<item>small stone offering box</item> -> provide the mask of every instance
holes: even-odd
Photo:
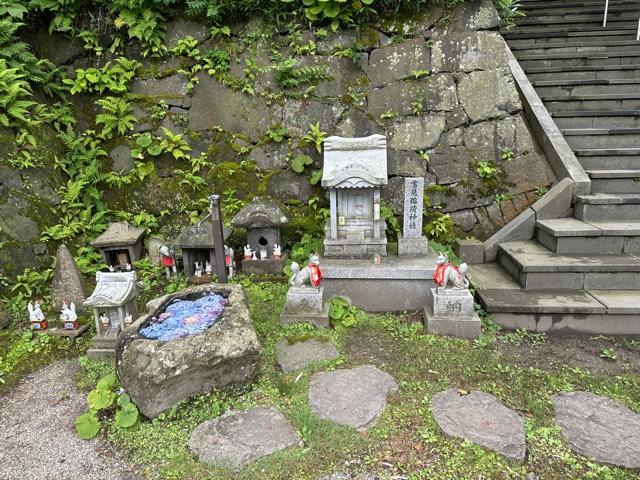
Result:
[[[311,286],[299,287],[291,286],[287,292],[286,303],[280,318],[280,322],[284,325],[299,322],[310,323],[317,327],[330,328],[330,322],[327,308],[324,304],[324,286],[315,287]]]
[[[474,309],[474,298],[469,290],[452,288],[447,289],[439,288],[431,288],[428,302],[424,312],[426,328],[431,333],[466,338],[477,338],[481,333],[481,321]]]

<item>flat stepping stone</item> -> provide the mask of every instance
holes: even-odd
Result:
[[[621,403],[607,397],[599,396],[589,392],[562,392],[551,397],[555,415],[555,422],[559,426],[571,449],[577,453],[589,457],[598,462],[629,468],[640,468],[640,414],[635,413]]]
[[[392,376],[371,365],[366,365],[357,368],[336,370],[331,372],[318,372],[311,377],[309,388],[309,402],[311,411],[317,418],[330,420],[336,423],[352,427],[361,430],[366,430],[375,424],[385,408],[387,395],[398,391],[398,385]]]
[[[197,454],[200,461],[238,471],[253,461],[270,454],[300,444],[300,439],[291,422],[274,407],[257,407],[244,411],[230,411],[213,420],[207,421],[197,426],[192,433],[188,444],[189,448]]]
[[[286,338],[282,338],[277,344],[275,348],[278,365],[284,373],[306,368],[306,367],[315,362],[335,359],[339,357],[339,353],[333,344],[329,341],[323,342],[316,339],[312,339],[305,341],[290,343]]]
[[[508,408],[492,395],[481,391],[475,391],[465,395],[460,394],[457,389],[449,389],[435,394],[431,402],[431,410],[436,421],[444,433],[449,436],[470,440],[488,449],[499,453],[511,460],[520,462],[524,461],[526,449],[523,418],[519,414]]]

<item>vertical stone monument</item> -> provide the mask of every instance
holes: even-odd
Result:
[[[294,261],[291,266],[292,274],[284,308],[280,318],[281,325],[301,322],[310,323],[317,327],[330,327],[328,309],[324,304],[324,288],[321,284],[323,276],[320,266],[319,253],[311,254],[308,264],[302,268]]]
[[[464,262],[459,267],[455,267],[444,253],[439,253],[433,279],[437,287],[430,289],[429,299],[424,309],[426,328],[431,333],[467,338],[477,338],[481,333],[481,321],[474,309],[474,299],[469,289],[469,282],[466,277],[467,266]]]
[[[398,238],[398,255],[409,257],[420,257],[428,254],[428,243],[426,238],[422,233],[423,208],[424,178],[420,177],[405,178],[403,231],[402,236]]]

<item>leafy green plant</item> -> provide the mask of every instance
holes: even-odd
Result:
[[[119,57],[114,62],[109,62],[101,68],[75,69],[75,79],[63,78],[63,83],[67,85],[71,94],[90,92],[102,93],[106,91],[116,94],[122,94],[127,92],[130,81],[135,77],[137,71],[141,64],[134,60],[130,60],[124,57]]]
[[[509,28],[513,27],[517,18],[525,16],[524,12],[520,10],[520,0],[494,0],[503,22],[503,24]]]
[[[297,87],[306,84],[316,84],[321,81],[329,78],[327,71],[327,67],[323,65],[301,66],[297,66],[297,62],[295,58],[288,58],[281,62],[275,66],[277,80],[279,85],[285,89]]]
[[[310,129],[306,135],[302,137],[301,142],[301,146],[311,145],[314,146],[317,152],[321,154],[324,141],[327,136],[327,133],[321,130],[319,122],[315,124],[309,124]]]
[[[114,26],[118,29],[126,28],[129,39],[137,39],[141,44],[143,48],[143,56],[159,56],[165,53],[167,49],[164,43],[164,38],[166,27],[163,16],[157,11],[150,9],[136,9],[124,8],[119,11],[119,15],[114,21]]]
[[[102,111],[96,117],[96,124],[104,125],[99,135],[105,139],[111,138],[115,132],[123,136],[127,131],[132,129],[136,122],[136,118],[133,114],[133,108],[131,102],[123,98],[109,96],[99,100],[95,103],[101,107]]]
[[[307,155],[298,155],[291,160],[291,167],[294,172],[298,173],[302,173],[306,166],[310,165],[314,162],[311,157]]]
[[[476,164],[476,171],[480,177],[480,178],[485,179],[491,179],[495,178],[499,171],[498,167],[496,167],[493,161],[478,161]]]
[[[174,134],[169,129],[162,127],[165,136],[160,145],[163,151],[171,154],[176,160],[189,159],[189,153],[192,149],[183,138],[183,134]]]
[[[329,316],[333,325],[335,326],[352,327],[356,326],[361,318],[362,312],[350,304],[348,300],[342,297],[333,297],[330,303],[329,312]]]
[[[0,59],[0,125],[7,127],[27,125],[35,123],[30,111],[36,102],[28,99],[31,95],[31,88],[28,82],[24,79],[26,74],[20,72],[19,68],[7,68],[6,60]]]
[[[147,132],[138,136],[136,139],[136,146],[138,147],[131,150],[131,154],[133,158],[143,159],[146,154],[150,155],[154,157],[160,155],[163,151],[160,141],[156,140],[151,134]]]
[[[450,243],[456,238],[453,230],[454,222],[449,213],[443,214],[439,212],[435,212],[432,219],[423,226],[425,234],[430,238],[444,244]]]
[[[617,359],[617,355],[615,350],[612,348],[603,348],[600,353],[600,357],[604,359],[613,361]]]
[[[428,76],[430,73],[430,71],[426,69],[419,69],[415,70],[411,70],[413,71],[411,72],[415,79],[419,79]]]
[[[267,130],[266,136],[274,142],[279,143],[283,141],[287,136],[289,132],[288,128],[278,125],[274,125]]]
[[[87,398],[89,410],[78,417],[76,421],[76,431],[79,437],[86,440],[93,438],[99,433],[101,426],[101,421],[98,414],[108,414],[115,410],[115,423],[118,427],[125,428],[130,428],[137,422],[139,414],[136,406],[131,402],[130,398],[123,390],[119,389],[116,378],[114,373],[109,373],[99,381],[95,388],[89,393]]]

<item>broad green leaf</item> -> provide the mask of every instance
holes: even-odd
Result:
[[[101,379],[98,383],[96,387],[97,390],[107,390],[111,389],[116,386],[117,382],[117,381],[116,377],[114,373],[109,373]]]
[[[97,435],[99,431],[101,426],[100,422],[93,412],[89,411],[77,417],[75,425],[77,434],[81,439],[88,440],[93,438]]]
[[[117,425],[123,428],[128,428],[132,426],[137,422],[139,414],[136,406],[132,403],[128,403],[119,410],[116,414],[115,420]]]
[[[102,410],[108,408],[112,405],[114,398],[113,392],[107,390],[95,389],[90,392],[87,398],[90,409],[96,411]]]

